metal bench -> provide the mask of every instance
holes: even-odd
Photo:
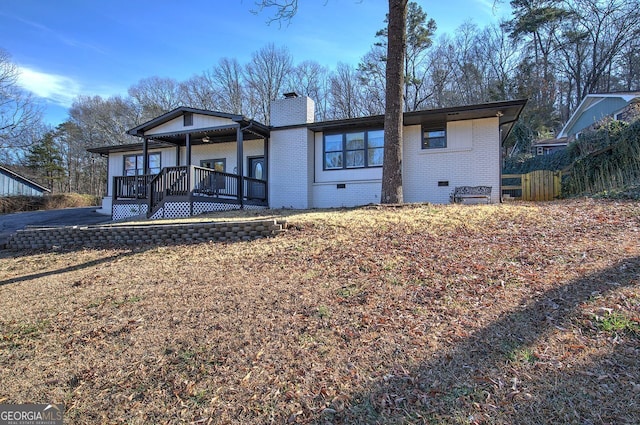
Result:
[[[491,194],[492,186],[460,186],[455,188],[450,197],[452,203],[464,203],[464,199],[486,199],[487,203],[490,203],[491,199]]]

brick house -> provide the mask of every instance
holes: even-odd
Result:
[[[238,115],[180,107],[127,132],[142,139],[141,143],[93,148],[88,151],[108,157],[108,190],[101,210],[116,219],[145,214],[151,218],[189,216],[211,211],[244,208],[289,208],[300,209],[356,206],[380,202],[383,157],[384,153],[383,116],[314,122],[314,100],[291,93],[271,103],[271,122],[269,126]],[[502,144],[519,116],[527,100],[516,100],[404,113],[403,184],[405,202],[447,203],[455,186],[492,186],[491,202],[500,202],[500,171]]]

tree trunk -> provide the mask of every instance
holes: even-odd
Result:
[[[389,0],[388,34],[386,72],[386,101],[384,125],[384,154],[381,201],[386,204],[403,202],[402,170],[403,113],[404,61],[406,46],[406,21],[408,0]]]

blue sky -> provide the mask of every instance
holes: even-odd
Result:
[[[252,53],[270,43],[287,47],[296,63],[309,59],[333,69],[339,61],[356,64],[375,42],[375,32],[383,27],[388,4],[386,0],[300,0],[299,12],[288,25],[265,24],[274,11],[268,9],[258,14],[250,13],[255,7],[253,0],[0,0],[0,48],[7,50],[21,70],[21,84],[33,93],[45,107],[45,120],[54,126],[64,121],[67,115],[67,109],[77,95],[126,95],[127,89],[143,78],[154,76],[169,77],[182,81],[211,67],[224,57],[237,58],[241,64],[248,63]],[[508,14],[508,6],[501,3],[496,11],[493,0],[466,0],[433,1],[417,0],[419,4],[438,25],[437,37],[445,33],[451,34],[464,22],[471,21],[481,26],[498,21],[499,17]]]

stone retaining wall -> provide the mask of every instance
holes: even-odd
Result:
[[[114,245],[131,245],[185,243],[192,243],[212,241],[244,241],[273,236],[283,232],[286,225],[285,220],[265,220],[238,222],[222,222],[167,224],[129,225],[105,225],[61,227],[29,227],[18,231],[10,237],[7,243],[7,248],[15,250],[28,249],[87,247],[98,247]]]

